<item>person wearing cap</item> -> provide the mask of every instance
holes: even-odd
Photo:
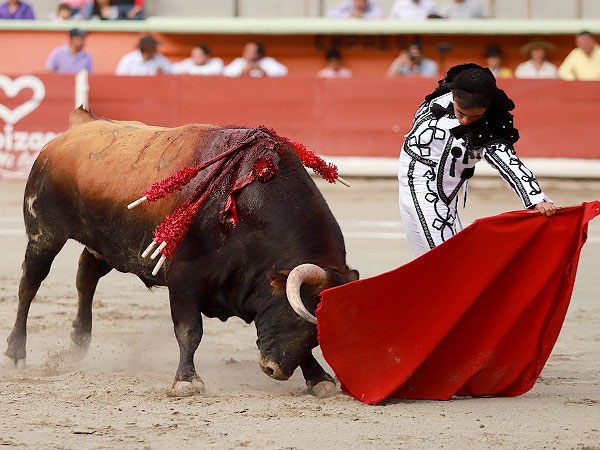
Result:
[[[438,75],[438,64],[432,60],[424,57],[421,42],[416,40],[409,45],[407,50],[401,51],[399,56],[394,60],[388,69],[386,76],[389,78],[401,76],[408,76],[415,75],[423,77],[433,77]]]
[[[582,31],[576,35],[575,41],[577,48],[573,49],[565,59],[558,69],[558,77],[564,80],[600,81],[600,48],[595,39],[593,34],[588,31]]]
[[[557,78],[557,67],[546,59],[554,49],[554,44],[540,39],[534,39],[521,47],[520,51],[528,60],[518,65],[515,71],[515,78]]]
[[[211,57],[211,50],[207,45],[199,44],[191,49],[190,57],[182,61],[173,64],[171,74],[178,74],[199,75],[210,76],[214,76],[221,75],[224,65],[223,59],[216,57]]]
[[[167,58],[161,54],[157,52],[157,48],[160,43],[151,36],[143,36],[137,45],[137,49],[123,56],[118,64],[116,71],[116,75],[143,76],[148,76],[171,73],[171,65]]]
[[[487,47],[485,55],[486,61],[487,66],[496,78],[510,78],[513,74],[511,70],[507,68],[502,66],[502,53],[501,49],[497,46],[493,45]]]
[[[19,0],[8,0],[8,1],[0,5],[0,19],[32,20],[36,18],[32,7],[27,3],[23,2]]]
[[[81,70],[86,70],[93,73],[93,64],[91,55],[83,49],[85,44],[86,33],[82,29],[75,28],[69,31],[69,41],[68,43],[53,50],[50,55],[46,63],[47,70],[57,73],[71,74],[79,72]]]

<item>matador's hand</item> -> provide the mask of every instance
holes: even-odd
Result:
[[[557,209],[553,202],[541,202],[536,205],[534,209],[541,214],[542,214],[549,217],[555,213]]]

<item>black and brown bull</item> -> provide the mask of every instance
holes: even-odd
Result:
[[[25,190],[23,211],[28,240],[19,289],[18,312],[5,354],[16,367],[24,366],[26,354],[26,321],[31,302],[50,269],[53,260],[69,238],[84,244],[77,273],[78,309],[71,336],[77,347],[86,351],[90,343],[92,327],[92,300],[99,279],[114,269],[135,274],[148,286],[167,286],[175,333],[180,349],[180,359],[172,388],[183,394],[203,390],[203,384],[195,369],[193,358],[203,333],[202,314],[224,320],[235,315],[256,325],[260,368],[271,377],[280,380],[288,379],[299,365],[310,391],[319,397],[335,390],[335,382],[313,358],[312,349],[318,345],[316,326],[299,315],[309,318],[316,308],[321,290],[357,279],[358,274],[347,267],[342,233],[328,206],[288,142],[265,130],[194,125],[171,128],[148,126],[141,123],[98,119],[82,108],[71,113],[67,131],[49,143],[41,152],[33,166]],[[224,178],[196,213],[184,239],[162,269],[153,275],[154,262],[140,256],[153,237],[153,232],[163,219],[190,196],[207,175],[204,170],[186,186],[161,200],[128,210],[126,206],[152,184],[185,167],[196,166],[244,141],[251,142],[242,151],[251,154],[269,154],[277,163],[276,175],[266,182],[254,182],[235,192],[237,223],[234,227],[220,213],[230,194],[236,173],[242,173],[252,158],[241,158],[237,169]]]

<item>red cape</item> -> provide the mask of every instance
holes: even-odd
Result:
[[[387,397],[421,399],[449,399],[453,396],[517,396],[530,390],[540,373],[558,337],[571,297],[580,251],[586,239],[588,221],[600,213],[600,201],[560,210],[550,218],[528,211],[518,211],[478,220],[446,242],[398,269],[367,279],[354,282],[324,291],[317,313],[320,345],[324,356],[340,380],[343,391],[365,403],[377,404]]]

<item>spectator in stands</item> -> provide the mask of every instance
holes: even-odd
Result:
[[[320,78],[352,78],[352,73],[349,69],[342,66],[341,63],[341,54],[338,49],[332,48],[327,51],[326,56],[326,67],[320,70],[316,75]]]
[[[173,64],[171,69],[171,73],[176,74],[203,75],[221,75],[224,66],[223,59],[216,57],[211,57],[211,52],[209,47],[203,44],[199,44],[192,48],[190,57],[180,62]]]
[[[577,34],[575,40],[577,48],[573,49],[565,59],[558,70],[558,77],[565,80],[577,80],[596,81],[600,80],[600,48],[596,42],[593,34],[587,31],[584,31]]]
[[[328,11],[327,17],[338,18],[361,18],[378,19],[383,18],[383,12],[374,0],[345,0]]]
[[[62,0],[62,3],[67,4],[71,9],[71,18],[77,20],[82,19],[86,19],[88,16],[94,3],[93,0]]]
[[[495,78],[508,78],[512,77],[512,71],[507,68],[502,66],[502,54],[501,49],[497,46],[488,46],[485,53],[487,67],[490,69]]]
[[[19,0],[9,0],[0,6],[0,19],[13,19],[22,20],[27,19],[31,20],[35,19],[35,15],[32,7],[28,3],[22,2]]]
[[[138,49],[123,56],[118,65],[116,71],[116,75],[149,76],[163,74],[168,74],[171,70],[171,66],[167,58],[156,51],[159,44],[152,36],[143,36],[140,40],[137,46]]]
[[[118,8],[114,5],[113,5],[111,0],[94,0],[90,13],[87,17],[88,19],[105,20],[114,20],[118,18]]]
[[[389,17],[390,19],[409,20],[424,20],[430,18],[440,18],[436,10],[435,3],[431,0],[395,0],[395,1],[390,11]]]
[[[235,59],[223,69],[223,75],[230,77],[250,76],[251,77],[264,77],[262,76],[274,77],[287,76],[288,70],[286,66],[280,63],[273,58],[265,56],[265,50],[263,44],[257,41],[249,41],[243,48],[242,56]]]
[[[422,47],[420,41],[415,41],[410,44],[407,50],[402,50],[399,55],[390,66],[386,74],[387,78],[416,75],[423,77],[433,77],[438,75],[438,67],[437,63],[430,59],[424,57]]]
[[[486,14],[482,4],[479,0],[446,0],[448,2],[441,7],[440,11],[443,18],[454,19],[459,19],[482,18],[486,17]]]
[[[83,50],[85,43],[86,32],[76,28],[70,30],[68,43],[53,50],[47,60],[46,67],[49,71],[68,74],[76,73],[84,69],[89,72],[93,72],[93,66],[91,54]]]
[[[139,20],[143,19],[143,7],[146,0],[112,0],[112,4],[117,7],[118,13],[118,19],[122,19]]]
[[[554,44],[540,39],[535,39],[521,47],[520,51],[528,60],[518,65],[515,71],[515,78],[557,78],[557,67],[546,59],[554,49]]]
[[[57,21],[61,21],[70,20],[72,17],[72,10],[70,6],[68,4],[64,3],[60,3],[57,10],[57,14],[55,20]]]

